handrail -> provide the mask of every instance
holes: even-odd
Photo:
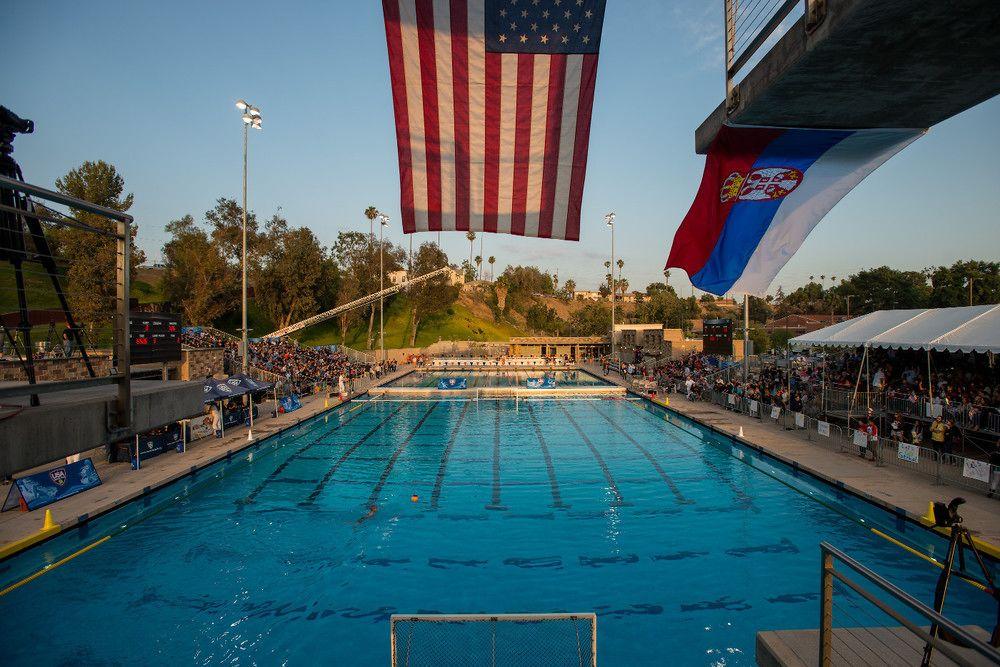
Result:
[[[893,608],[853,581],[834,569],[834,559],[838,560],[907,606],[935,624],[946,629],[981,655],[1000,665],[1000,651],[971,634],[966,630],[915,598],[834,546],[825,541],[820,544],[822,559],[821,586],[821,615],[819,653],[819,664],[823,667],[830,665],[832,657],[832,612],[833,590],[831,577],[835,577],[926,642],[960,665],[973,665],[954,645],[932,636]]]

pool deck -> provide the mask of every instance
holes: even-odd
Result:
[[[928,477],[893,467],[876,467],[873,463],[845,453],[840,453],[812,444],[790,432],[780,430],[764,422],[732,412],[706,402],[693,402],[679,394],[669,394],[669,408],[702,424],[738,439],[741,427],[743,431],[743,441],[789,464],[796,464],[799,468],[831,483],[842,482],[845,489],[884,507],[890,511],[902,510],[916,521],[927,512],[929,500],[947,501],[960,495],[968,502],[960,509],[966,523],[975,537],[996,547],[1000,547],[1000,501],[976,493],[967,489],[947,484],[936,484]],[[582,364],[580,368],[622,386],[628,386],[618,375],[603,376],[599,364]]]
[[[80,454],[82,458],[91,457],[102,480],[101,485],[60,501],[48,507],[60,529],[45,536],[51,537],[88,519],[101,514],[238,452],[253,443],[247,441],[247,427],[228,428],[223,438],[205,438],[191,443],[183,454],[167,453],[144,461],[137,472],[127,463],[107,463],[102,446]],[[294,412],[254,420],[254,436],[257,441],[289,428],[341,403],[336,397],[330,397],[329,408],[324,407],[326,395],[321,393],[301,398],[302,407]],[[13,510],[0,514],[0,555],[14,543],[38,535],[43,525],[45,510],[41,509],[28,512]],[[366,393],[373,386],[394,380],[410,372],[413,368],[404,365],[395,373],[375,381],[359,381],[349,400]],[[54,462],[18,475],[44,470],[59,464]],[[5,497],[11,485],[4,484],[0,486],[0,495]],[[270,408],[267,402],[261,407]]]

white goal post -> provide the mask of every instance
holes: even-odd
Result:
[[[536,614],[393,614],[390,619],[391,662],[393,667],[411,667],[476,664],[494,667],[553,666],[597,667],[597,638],[596,613],[540,613]]]

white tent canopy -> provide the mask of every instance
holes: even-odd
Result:
[[[929,309],[877,311],[793,338],[789,342],[796,347],[824,346],[843,347],[869,347],[928,350],[947,352],[1000,353],[1000,305],[991,305]]]

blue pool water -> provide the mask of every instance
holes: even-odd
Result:
[[[582,371],[547,371],[540,369],[536,370],[506,371],[493,372],[468,370],[413,372],[391,382],[385,386],[404,387],[437,388],[439,379],[465,377],[469,388],[500,387],[524,387],[528,379],[535,379],[547,375],[554,377],[559,387],[579,387],[612,386],[611,383]]]
[[[864,503],[784,468],[733,442],[645,402],[602,400],[509,400],[354,403],[310,422],[238,456],[0,565],[0,588],[109,534],[107,541],[0,598],[0,632],[6,664],[121,663],[388,664],[388,616],[398,612],[597,612],[600,664],[752,665],[755,631],[817,626],[820,541],[826,539],[929,602],[937,571],[870,532],[870,524],[940,556],[944,541]],[[991,627],[988,598],[964,583],[954,584],[947,609],[958,621]],[[838,623],[873,621],[846,596],[837,595]],[[379,509],[369,520],[359,521],[373,503]]]

